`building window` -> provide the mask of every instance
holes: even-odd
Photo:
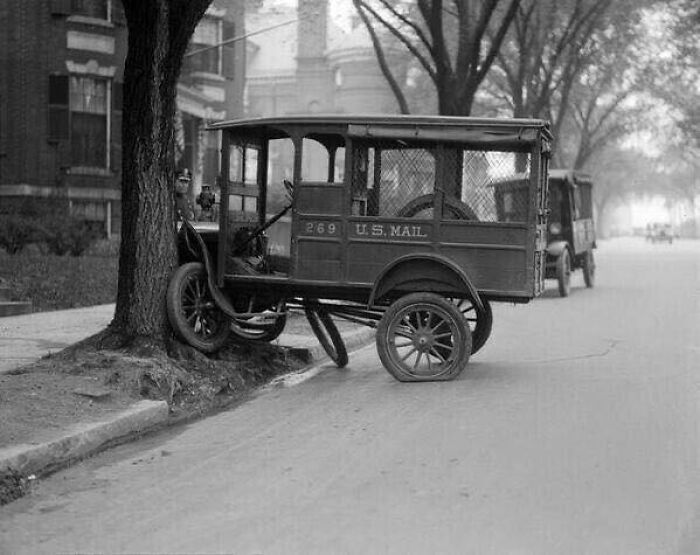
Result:
[[[71,0],[71,14],[97,19],[106,20],[110,20],[110,0]]]
[[[70,165],[97,168],[106,168],[109,162],[108,157],[109,107],[110,81],[106,79],[79,75],[51,75],[49,79],[48,134],[50,140],[60,141],[64,140],[70,143]]]
[[[71,162],[72,166],[106,167],[108,104],[107,100],[108,80],[81,76],[71,76],[70,81],[71,150]]]
[[[185,56],[184,70],[188,72],[203,72],[211,74],[221,74],[221,46],[222,38],[221,20],[209,17],[205,17],[200,22],[195,30],[188,49],[188,53]]]

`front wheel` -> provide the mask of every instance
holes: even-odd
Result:
[[[315,303],[311,303],[304,306],[305,313],[313,332],[328,355],[335,363],[340,368],[345,367],[349,361],[347,350],[344,342],[337,327],[328,313],[320,304]]]
[[[230,332],[230,320],[215,304],[208,287],[206,274],[203,264],[196,262],[190,262],[179,267],[172,276],[168,287],[166,300],[167,312],[170,323],[175,333],[188,344],[205,353],[212,353],[221,349],[228,339]]]
[[[468,362],[472,347],[471,333],[466,320],[455,304],[435,294],[429,293],[415,293],[404,296],[389,306],[378,325],[376,339],[378,354],[386,370],[396,379],[403,382],[430,381],[444,381],[453,379],[460,374]]]
[[[593,253],[590,249],[586,253],[583,263],[583,272],[584,282],[587,288],[593,288],[595,281],[595,262]]]
[[[556,271],[557,276],[559,293],[561,297],[567,297],[570,292],[571,262],[568,249],[564,249],[557,260]]]

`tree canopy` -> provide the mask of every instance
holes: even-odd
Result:
[[[462,0],[443,1],[438,0],[395,1],[389,0],[352,0],[371,37],[380,66],[396,97],[402,113],[408,113],[409,107],[404,86],[391,71],[390,65],[386,60],[385,46],[377,29],[382,29],[411,54],[412,60],[431,80],[435,88],[439,113],[443,115],[470,115],[477,92],[493,63],[521,0],[484,0],[473,2]]]

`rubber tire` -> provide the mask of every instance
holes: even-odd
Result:
[[[331,359],[338,367],[342,368],[346,366],[349,360],[347,350],[344,342],[337,327],[328,313],[321,305],[315,304],[311,304],[304,307],[305,314],[313,331],[324,350]]]
[[[434,200],[435,194],[429,193],[416,198],[404,205],[397,213],[397,217],[412,217],[421,211],[430,208],[434,208]],[[445,204],[447,208],[452,210],[457,219],[468,220],[478,220],[477,216],[469,206],[459,201],[448,198]]]
[[[376,338],[377,351],[384,367],[396,380],[403,382],[446,381],[456,378],[468,363],[471,351],[471,334],[467,321],[455,304],[440,296],[432,293],[412,293],[402,297],[389,306],[378,324]],[[422,305],[428,309],[432,306],[441,310],[452,320],[458,335],[451,343],[457,350],[457,355],[448,368],[439,374],[425,375],[417,375],[409,372],[395,359],[389,335],[396,320],[400,321],[411,307],[418,307]]]
[[[214,302],[209,292],[204,265],[198,262],[189,262],[177,268],[169,283],[166,298],[166,305],[168,317],[173,330],[177,336],[191,346],[204,353],[214,353],[221,349],[226,343],[230,335],[230,321],[221,310],[215,307],[207,309],[207,313],[214,316],[214,320],[218,322],[218,328],[211,334],[207,336],[196,332],[187,319],[183,305],[183,299],[187,285],[193,281],[199,281],[201,289],[204,293],[202,297],[208,297],[210,302]]]
[[[591,250],[586,252],[582,268],[583,272],[584,282],[587,288],[593,288],[595,284],[595,263],[593,251]]]
[[[274,323],[266,325],[246,325],[246,321],[232,321],[231,326],[231,332],[233,336],[239,339],[250,341],[270,342],[278,338],[284,330],[287,319],[287,315],[275,319]]]
[[[571,266],[571,262],[568,249],[564,249],[557,260],[556,266],[556,270],[558,285],[558,289],[560,297],[565,297],[569,296],[570,292]]]
[[[464,305],[465,302],[472,306],[477,310],[473,302],[469,299],[454,299],[453,301],[470,325],[472,343],[471,350],[471,355],[475,354],[485,345],[491,334],[493,322],[493,318],[492,309],[490,303],[487,299],[481,299],[484,306],[484,310],[481,314],[477,313],[476,323],[472,326],[467,316],[466,312],[469,308],[465,310]]]

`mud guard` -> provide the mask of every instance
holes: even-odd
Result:
[[[194,228],[187,219],[183,219],[183,226],[185,230],[187,246],[190,250],[194,250],[189,239],[194,238],[199,251],[199,255],[205,267],[207,279],[207,283],[213,299],[219,309],[232,319],[239,317],[239,313],[237,313],[227,298],[221,291],[216,284],[214,278],[214,265],[210,254],[202,237]]]
[[[420,265],[427,269],[438,270],[439,276],[434,275],[423,279],[427,281],[441,281],[453,286],[462,286],[467,292],[479,310],[484,310],[484,305],[476,289],[466,273],[447,257],[432,253],[421,253],[417,254],[410,254],[399,257],[387,265],[376,278],[367,305],[372,306],[374,302],[395,287],[414,280],[410,276],[415,276],[415,265]],[[414,269],[407,268],[411,262]]]
[[[552,257],[557,258],[561,255],[564,250],[568,248],[568,243],[565,241],[553,241],[547,245],[546,250],[547,254]]]

